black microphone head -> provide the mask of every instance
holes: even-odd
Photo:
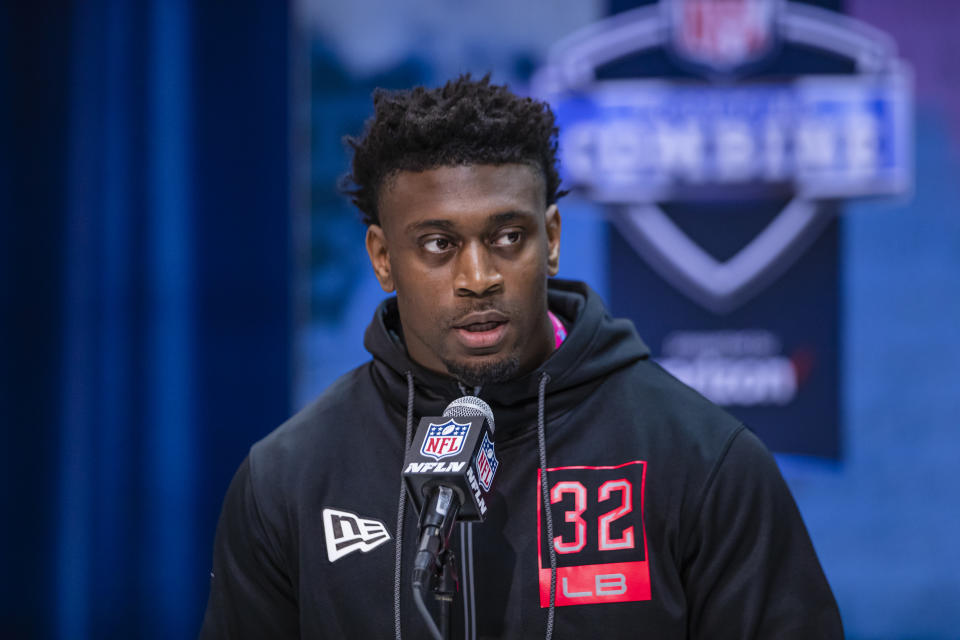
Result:
[[[482,416],[485,418],[488,424],[491,436],[495,433],[495,426],[493,413],[490,407],[486,402],[475,396],[463,396],[451,402],[446,408],[443,413],[443,417],[459,417]]]

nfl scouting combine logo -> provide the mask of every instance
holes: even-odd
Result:
[[[437,460],[455,455],[461,452],[470,427],[469,423],[461,424],[451,419],[441,424],[430,424],[420,450],[421,454]]]
[[[611,218],[625,238],[663,278],[700,305],[718,314],[732,311],[755,296],[799,258],[830,220],[832,208],[819,206],[823,200],[908,193],[912,184],[910,73],[887,35],[846,16],[802,3],[773,0],[662,0],[658,3],[615,15],[559,41],[533,80],[532,93],[552,103],[561,132],[559,142],[564,183],[609,208]],[[750,202],[765,198],[779,203],[769,222],[732,255],[718,258],[703,248],[667,213],[670,206],[686,203]],[[786,47],[811,51],[846,65],[847,73],[762,76],[763,66],[775,64]],[[631,69],[662,68],[665,59],[684,72],[683,77],[617,73],[624,62],[660,50],[667,54]]]

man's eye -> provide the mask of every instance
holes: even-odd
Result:
[[[493,242],[494,246],[509,246],[518,244],[522,240],[523,234],[521,230],[511,230],[502,233],[495,238]]]
[[[426,251],[433,253],[444,253],[452,247],[452,243],[449,239],[441,237],[437,237],[435,238],[431,238],[424,242],[423,246]]]

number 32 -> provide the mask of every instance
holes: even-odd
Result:
[[[599,551],[630,549],[634,548],[634,526],[627,527],[619,538],[611,537],[610,524],[632,511],[632,485],[626,478],[604,482],[598,489],[598,502],[607,501],[613,492],[620,491],[622,505],[598,517]],[[581,517],[587,508],[588,493],[586,487],[578,481],[560,481],[554,485],[550,493],[551,505],[563,499],[564,494],[572,494],[574,498],[574,508],[565,512],[564,517],[566,522],[574,524],[575,535],[573,541],[565,542],[562,536],[555,536],[554,545],[557,552],[563,554],[577,553],[586,546],[587,522]]]

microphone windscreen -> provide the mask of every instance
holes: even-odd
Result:
[[[486,402],[475,396],[463,396],[451,402],[446,408],[443,413],[443,417],[460,417],[483,416],[487,421],[491,435],[495,434],[495,424],[492,410]]]

